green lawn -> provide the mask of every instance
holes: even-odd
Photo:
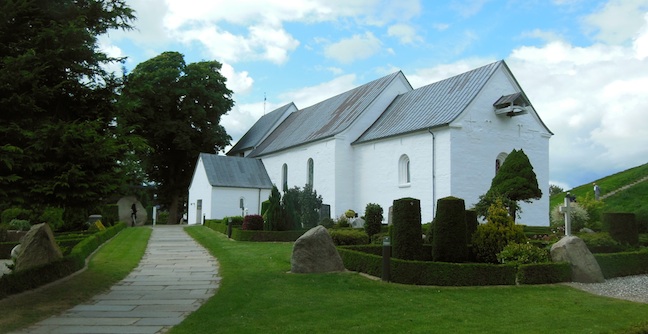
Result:
[[[173,328],[171,333],[364,333],[449,333],[588,333],[615,332],[646,321],[648,305],[595,296],[561,285],[474,287],[457,288],[449,287],[407,286],[371,280],[354,273],[318,274],[289,274],[292,243],[255,243],[230,241],[221,234],[204,227],[191,227],[186,230],[219,259],[222,283],[216,295],[179,325]]]
[[[91,259],[86,270],[70,278],[46,287],[6,298],[0,300],[0,333],[5,333],[25,327],[75,306],[106,290],[129,274],[138,264],[145,251],[148,239],[152,230],[148,228],[130,228],[124,230],[99,249]]]

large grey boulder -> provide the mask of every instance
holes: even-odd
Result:
[[[572,270],[572,281],[584,283],[600,283],[605,281],[605,279],[599,265],[594,257],[587,247],[583,240],[574,236],[565,236],[551,247],[551,253],[552,261],[557,262],[570,262]]]
[[[126,223],[129,227],[132,221],[131,217],[132,209],[132,205],[135,204],[137,212],[136,213],[136,225],[140,226],[146,224],[148,217],[148,215],[146,210],[141,203],[135,196],[125,196],[117,201],[119,220]]]
[[[328,232],[323,226],[319,226],[312,228],[295,241],[292,254],[291,263],[291,272],[296,273],[317,273],[343,271],[345,270],[341,257],[339,255],[331,237]]]
[[[55,241],[53,233],[49,225],[45,223],[41,223],[33,226],[23,238],[21,244],[16,261],[15,271],[17,272],[52,262],[62,258],[62,253]]]

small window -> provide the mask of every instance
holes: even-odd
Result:
[[[287,164],[283,164],[282,171],[282,188],[284,192],[288,190],[288,168]]]
[[[399,184],[402,185],[409,185],[411,182],[410,164],[410,160],[408,156],[406,155],[402,155],[399,160]]]
[[[501,167],[508,155],[508,154],[501,152],[503,153],[498,154],[495,161],[495,173],[497,173]]]
[[[309,158],[307,164],[307,184],[311,186],[311,188],[313,187],[314,177],[314,163],[312,158]]]

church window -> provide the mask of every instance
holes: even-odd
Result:
[[[399,184],[402,185],[409,185],[411,181],[410,164],[410,160],[408,156],[406,155],[402,155],[399,160]]]
[[[314,177],[314,163],[312,158],[309,158],[307,164],[307,184],[313,187]]]
[[[495,161],[495,173],[497,173],[501,167],[508,155],[508,154],[501,152],[503,153],[498,154],[498,155]]]
[[[288,168],[287,164],[284,163],[282,169],[282,187],[283,191],[287,191],[288,189]]]

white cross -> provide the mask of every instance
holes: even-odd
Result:
[[[563,213],[565,217],[565,235],[570,237],[571,233],[571,219],[570,215],[571,211],[570,202],[571,202],[570,195],[568,192],[567,195],[564,200],[564,205],[559,208],[560,213]]]

